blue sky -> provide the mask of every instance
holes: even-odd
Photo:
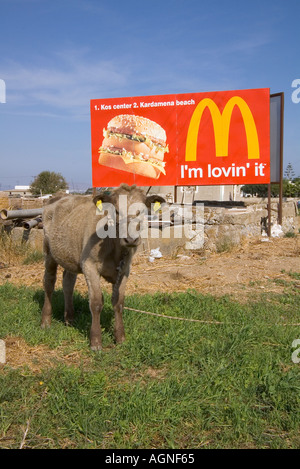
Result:
[[[0,103],[0,190],[18,184],[29,184],[38,173],[44,170],[61,172],[73,189],[84,189],[91,186],[90,99],[258,88],[270,88],[271,93],[285,92],[284,169],[289,161],[300,176],[300,104],[292,102],[292,82],[300,77],[300,0],[254,0],[250,2],[233,0],[153,0],[149,1],[55,0],[0,0],[0,78],[6,83],[6,103]]]

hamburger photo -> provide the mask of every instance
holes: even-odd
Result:
[[[104,139],[99,150],[100,155],[98,162],[102,165],[155,179],[158,179],[161,173],[166,174],[165,169],[164,154],[169,151],[166,142],[166,132],[159,124],[144,117],[127,114],[125,115],[117,115],[108,122],[107,128],[103,130]]]

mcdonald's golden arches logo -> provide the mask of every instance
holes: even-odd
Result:
[[[232,113],[235,106],[238,106],[241,113],[244,124],[246,134],[248,150],[248,159],[260,159],[260,153],[258,137],[256,125],[251,111],[244,99],[238,96],[233,96],[227,102],[222,113],[214,101],[209,98],[202,99],[195,109],[191,118],[187,135],[185,161],[197,161],[197,141],[200,124],[204,110],[208,108],[211,114],[214,130],[216,154],[217,157],[228,157],[229,133]]]

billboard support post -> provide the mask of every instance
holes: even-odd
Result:
[[[271,237],[271,185],[269,182],[268,187],[268,226],[267,231],[268,237]]]
[[[271,127],[271,159],[270,163],[271,167],[271,183],[279,184],[279,192],[278,215],[278,223],[282,226],[282,220],[283,182],[283,142],[284,120],[284,92],[273,94],[270,95],[271,111],[271,121],[273,124]]]
[[[279,199],[278,216],[279,224],[282,225],[282,209],[283,187],[283,145],[284,115],[284,93],[280,93],[281,97],[281,117],[280,138],[280,173],[279,194]]]

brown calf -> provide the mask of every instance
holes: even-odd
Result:
[[[124,342],[125,336],[122,313],[123,309],[126,283],[130,272],[130,268],[133,256],[141,240],[138,230],[138,215],[142,216],[142,207],[150,208],[152,203],[165,201],[159,196],[146,197],[144,193],[135,186],[131,187],[123,184],[109,194],[103,193],[95,197],[74,195],[54,199],[45,207],[43,215],[44,235],[45,269],[44,280],[45,298],[42,313],[42,328],[49,327],[51,323],[52,310],[51,299],[56,279],[57,266],[61,265],[64,269],[63,278],[63,286],[65,305],[65,311],[64,316],[66,324],[72,323],[74,314],[73,305],[73,291],[78,273],[83,273],[87,282],[92,323],[90,333],[91,348],[96,351],[101,349],[101,339],[100,316],[103,304],[103,299],[100,284],[101,276],[113,285],[112,302],[115,315],[115,339],[117,343]],[[134,220],[137,230],[128,229]],[[107,206],[112,208],[111,213],[107,212]]]

